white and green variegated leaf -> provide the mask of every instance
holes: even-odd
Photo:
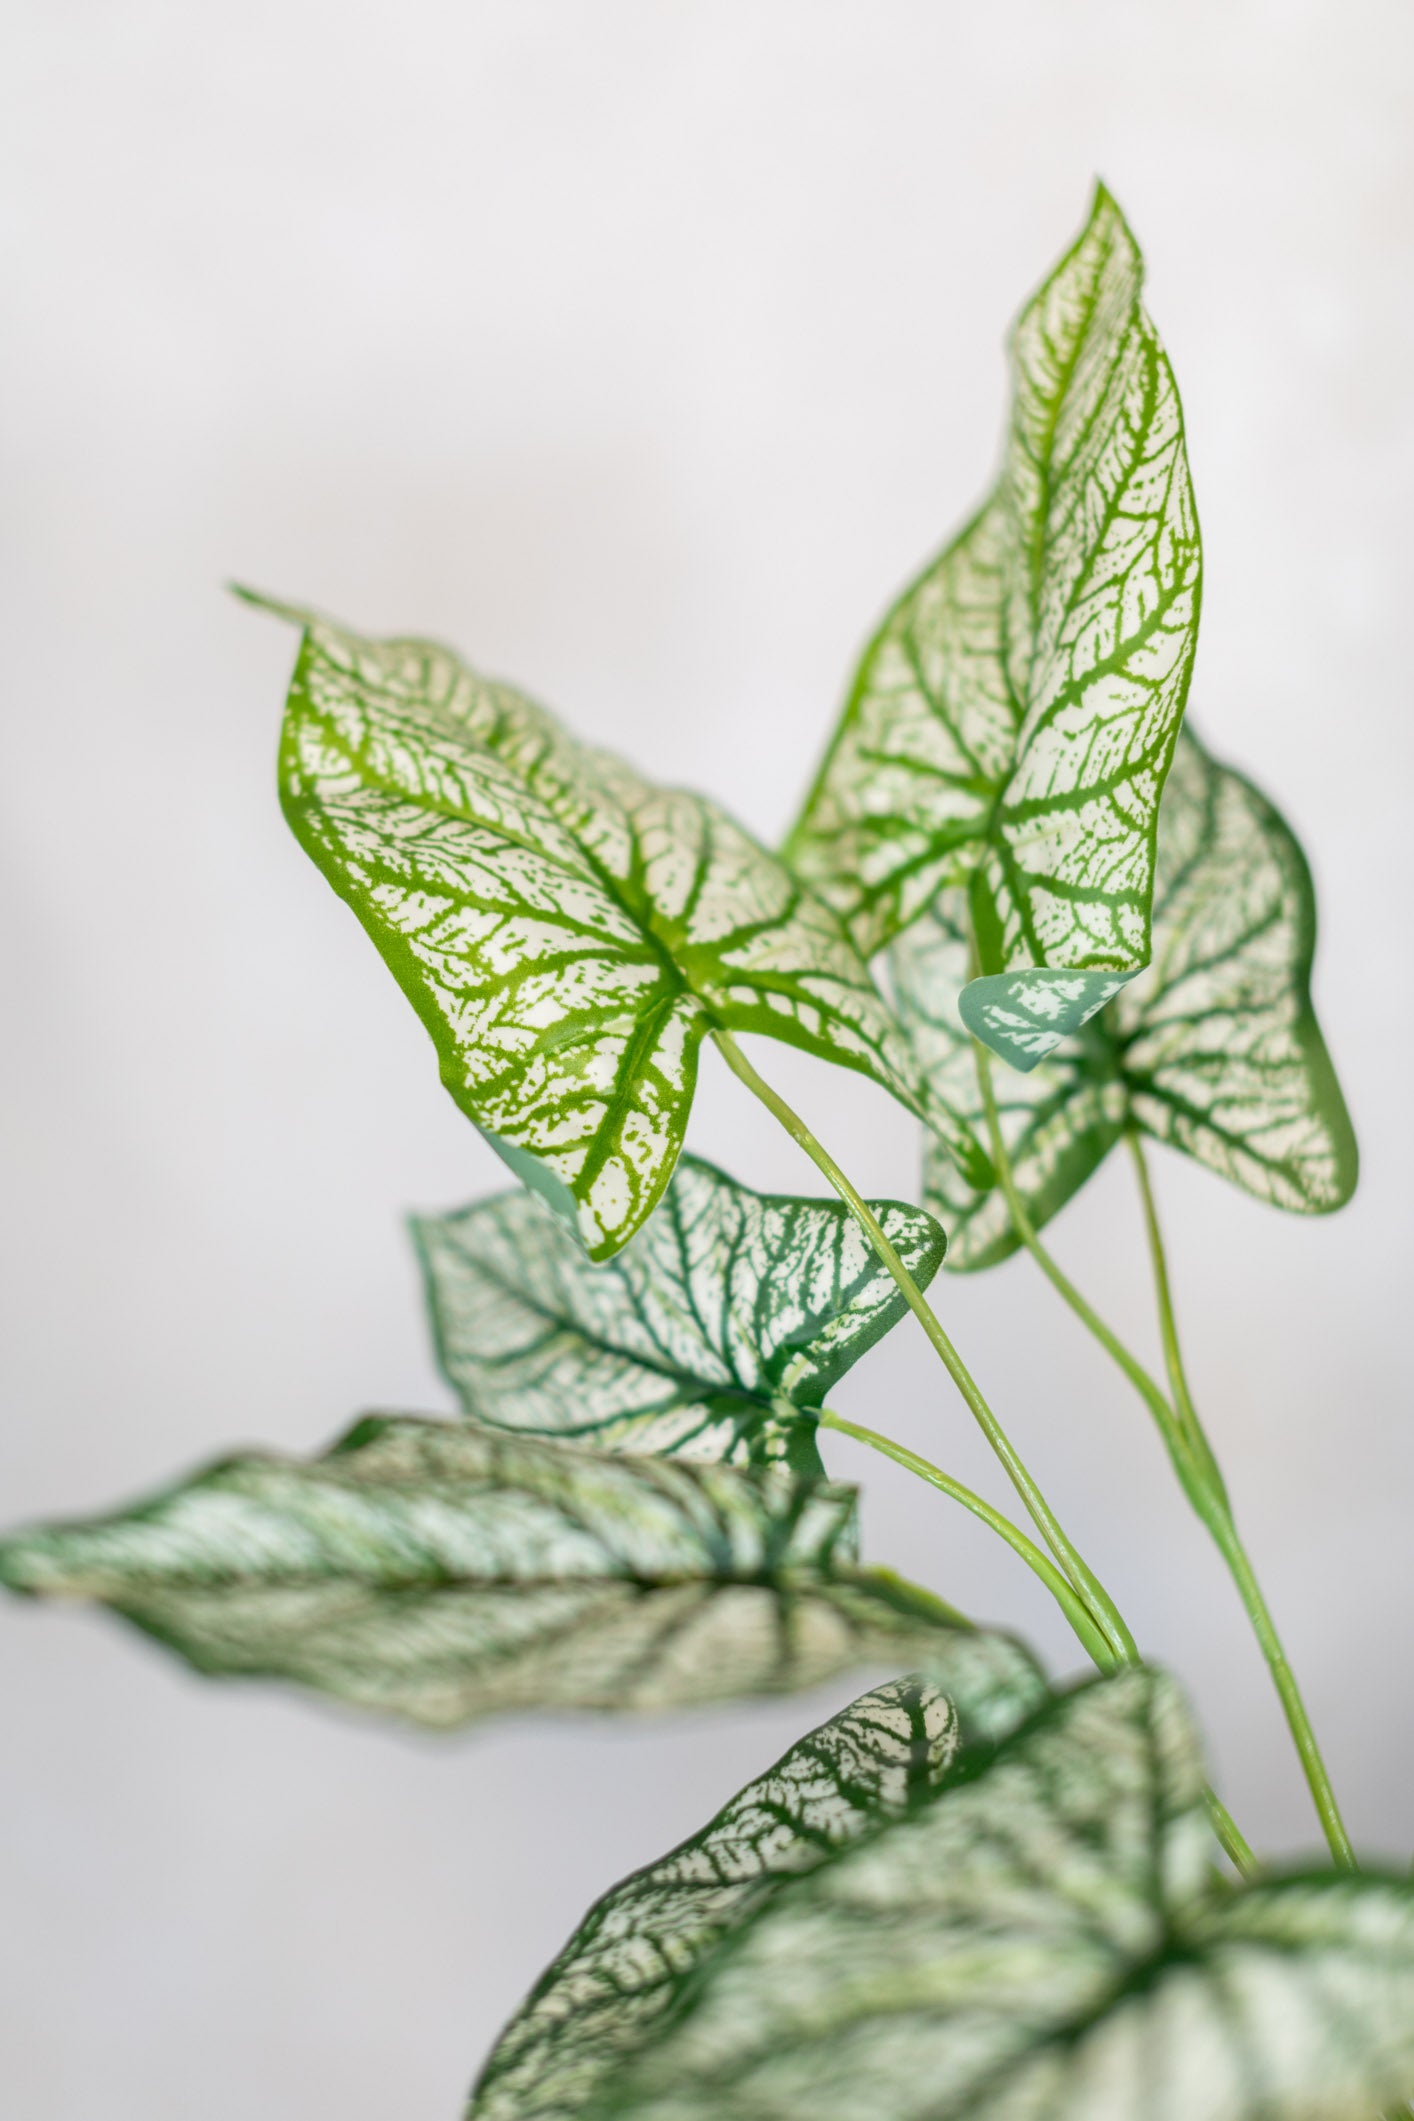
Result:
[[[957,1755],[963,1731],[951,1700],[936,1685],[915,1676],[868,1692],[795,1745],[767,1773],[742,1791],[698,1834],[614,1888],[594,1907],[501,2036],[471,2098],[467,2121],[569,2121],[669,2024],[691,1979],[716,1948],[763,1908],[780,1886],[804,1875],[887,1820],[905,1816],[921,1794],[935,1787]],[[1012,1704],[1018,1722],[1036,1703],[1019,1695]]]
[[[1364,2121],[1414,2087],[1414,1887],[1408,1880],[1327,1871],[1236,1890],[1215,1882],[1202,1803],[1203,1767],[1188,1715],[1169,1680],[1134,1668],[1051,1701],[998,1744],[930,1745],[925,1694],[886,1710],[882,1737],[816,1734],[817,1758],[787,1761],[682,1850],[606,1899],[543,1980],[493,2056],[470,2109],[478,2121],[801,2121],[1329,2121]]]
[[[448,650],[422,641],[370,641],[310,615],[288,611],[304,628],[286,711],[280,759],[282,805],[297,838],[359,918],[432,1035],[448,1090],[522,1178],[573,1219],[592,1258],[611,1257],[647,1219],[666,1186],[684,1136],[702,1036],[715,1028],[768,1034],[869,1075],[911,1104],[918,1090],[908,1050],[837,916],[710,801],[650,785],[607,754],[582,747],[522,694],[478,676]]]
[[[813,1414],[841,1376],[903,1314],[904,1300],[842,1203],[759,1195],[691,1155],[682,1157],[655,1217],[613,1261],[595,1268],[563,1225],[526,1191],[502,1194],[448,1216],[414,1222],[441,1366],[468,1413],[484,1422],[591,1443],[600,1449],[663,1453],[746,1464],[784,1458],[803,1472],[821,1473]],[[903,1204],[875,1202],[871,1206],[918,1286],[927,1287],[944,1256],[945,1234],[929,1214]]]
[[[938,1667],[979,1715],[991,1699],[1039,1685],[1034,1665],[1010,1639],[970,1629],[937,1602],[855,1562],[855,1490],[772,1467],[749,1469],[599,1453],[476,1425],[392,1417],[366,1419],[327,1454],[308,1463],[259,1454],[230,1459],[116,1516],[19,1532],[0,1542],[0,1581],[27,1595],[96,1600],[158,1638],[203,1672],[284,1678],[357,1705],[445,1728],[500,1711],[537,1708],[642,1711],[808,1687],[863,1661]]]
[[[1008,996],[991,983],[977,996],[973,1029],[1023,1066],[1078,1025],[1146,961],[1158,803],[1188,690],[1198,623],[1201,559],[1179,404],[1171,369],[1141,303],[1142,257],[1115,203],[1101,186],[1083,234],[1023,312],[1012,338],[1013,398],[1001,476],[987,505],[897,602],[867,650],[830,751],[786,850],[797,870],[842,912],[863,955],[873,955],[957,883],[969,886],[979,977],[1013,976]],[[1035,977],[1038,968],[1079,976],[1067,989]],[[1019,1010],[1027,1037],[1014,1041],[1008,1020]]]
[[[1277,811],[1242,775],[1216,762],[1187,729],[1177,748],[1160,815],[1152,962],[1107,1008],[1027,1076],[1008,1070],[994,1076],[1001,1120],[1021,1197],[1038,1228],[1065,1204],[1131,1124],[1175,1146],[1272,1205],[1308,1213],[1329,1212],[1351,1197],[1359,1168],[1353,1130],[1310,1000],[1316,914],[1311,879],[1299,846]],[[892,947],[890,965],[897,1002],[935,1094],[984,1127],[974,1053],[961,1016],[969,963],[966,895],[955,888]],[[987,1266],[1018,1243],[1000,1188],[974,1188],[947,1155],[930,1144],[926,1164],[926,1198],[950,1229],[949,1265],[959,1269]]]

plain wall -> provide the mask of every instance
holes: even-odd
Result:
[[[2,1521],[111,1504],[239,1441],[312,1449],[367,1406],[442,1410],[401,1216],[501,1186],[504,1176],[439,1089],[431,1047],[368,944],[283,829],[272,762],[292,636],[222,594],[234,575],[378,629],[437,633],[663,779],[706,787],[769,837],[787,824],[876,615],[985,488],[1001,435],[1006,324],[1080,222],[1097,171],[1114,187],[1149,254],[1150,301],[1183,389],[1208,568],[1193,715],[1215,750],[1256,774],[1303,835],[1322,891],[1317,998],[1365,1151],[1358,1199],[1330,1222],[1279,1216],[1169,1154],[1155,1155],[1195,1382],[1360,1843],[1402,1859],[1413,1845],[1409,1393],[1411,632],[1414,453],[1414,14],[1390,3],[714,0],[182,4],[9,0],[0,73],[4,644],[3,1422]],[[595,1893],[696,1825],[808,1724],[855,1691],[628,1729],[526,1722],[422,1742],[270,1688],[204,1685],[110,1621],[0,1607],[0,2110],[28,2121],[364,2121],[453,2114],[495,2030]],[[948,1324],[1148,1647],[1191,1682],[1231,1806],[1267,1848],[1312,1848],[1315,1823],[1233,1592],[1178,1499],[1140,1407],[1024,1261],[940,1290]],[[866,1545],[982,1615],[1025,1628],[1062,1671],[1078,1659],[1036,1584],[972,1522],[845,1445],[834,1468],[867,1480]],[[955,1398],[910,1325],[855,1374],[840,1400],[1006,1498]],[[914,1126],[864,1082],[761,1046],[757,1055],[871,1192],[916,1191]],[[1055,1246],[1086,1288],[1153,1351],[1142,1232],[1119,1158],[1054,1227]],[[710,1058],[691,1138],[756,1184],[813,1191],[809,1169]]]

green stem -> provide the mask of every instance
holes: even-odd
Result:
[[[837,1431],[886,1456],[965,1507],[1002,1538],[1046,1586],[1089,1655],[1101,1671],[1112,1672],[1119,1662],[1069,1581],[1054,1564],[1015,1524],[981,1497],[928,1460],[881,1433],[848,1420],[828,1409],[819,1414],[819,1426]]]
[[[841,1433],[881,1453],[961,1504],[1001,1536],[1049,1589],[1088,1655],[1103,1673],[1114,1672],[1120,1662],[1072,1586],[1041,1550],[1004,1515],[932,1463],[879,1432],[851,1422],[830,1410],[821,1410],[819,1425]],[[1260,1874],[1260,1863],[1227,1809],[1210,1785],[1204,1788],[1204,1801],[1213,1831],[1241,1877],[1251,1880]],[[962,1617],[916,1585],[905,1584],[911,1594],[937,1607],[941,1616],[966,1626]]]
[[[1204,1801],[1210,1822],[1219,1841],[1244,1880],[1255,1880],[1261,1873],[1261,1864],[1227,1809],[1210,1785],[1204,1785]]]
[[[728,1031],[716,1029],[713,1038],[732,1072],[765,1105],[846,1203],[937,1352],[1056,1560],[1083,1600],[1119,1662],[1139,1661],[1135,1642],[1112,1600],[1071,1542],[947,1335],[870,1208],[800,1117],[759,1075]]]
[[[1230,1514],[1220,1513],[1212,1531],[1244,1604],[1276,1688],[1324,1832],[1337,1867],[1358,1869],[1355,1854],[1299,1687],[1254,1570]]]
[[[1041,1241],[1018,1190],[1002,1130],[992,1071],[991,1054],[979,1041],[973,1041],[978,1082],[988,1126],[992,1158],[1014,1228],[1020,1240],[1055,1289],[1128,1378],[1148,1406],[1173,1461],[1178,1476],[1196,1507],[1202,1507],[1194,1490],[1190,1458],[1181,1425],[1161,1387],[1119,1339],[1066,1274]]]
[[[1142,1662],[1134,1639],[1110,1597],[1073,1547],[906,1267],[867,1204],[800,1117],[758,1074],[729,1033],[720,1029],[712,1034],[729,1067],[780,1123],[846,1203],[944,1363],[1061,1567],[1049,1585],[1088,1651],[1103,1671]],[[1050,1571],[1046,1557],[998,1512],[931,1464],[886,1438],[824,1415],[821,1422],[870,1443],[971,1508],[1013,1545],[1032,1566]],[[1205,1801],[1215,1834],[1241,1876],[1252,1879],[1260,1872],[1252,1850],[1211,1788],[1205,1788]]]
[[[1223,1475],[1192,1399],[1177,1334],[1170,1279],[1146,1157],[1138,1131],[1131,1126],[1126,1135],[1139,1186],[1154,1278],[1162,1342],[1174,1409],[1190,1450],[1206,1477],[1210,1489],[1230,1515],[1230,1503]]]
[[[1252,1564],[1238,1533],[1230,1504],[1207,1437],[1189,1391],[1176,1328],[1166,1256],[1146,1160],[1137,1134],[1131,1132],[1129,1139],[1139,1181],[1154,1274],[1162,1337],[1179,1419],[1200,1465],[1212,1465],[1214,1478],[1209,1491],[1211,1510],[1202,1513],[1232,1575],[1270,1670],[1320,1819],[1336,1864],[1355,1869],[1355,1856],[1305,1704]]]
[[[978,1080],[987,1119],[993,1160],[1017,1235],[1058,1292],[1133,1384],[1153,1414],[1185,1492],[1221,1552],[1240,1595],[1272,1677],[1335,1863],[1354,1868],[1354,1855],[1305,1706],[1254,1571],[1236,1529],[1224,1481],[1189,1392],[1178,1342],[1167,1265],[1146,1165],[1136,1135],[1130,1137],[1141,1182],[1167,1367],[1174,1392],[1174,1403],[1093,1309],[1042,1243],[1020,1197],[1000,1122],[988,1051],[974,1041]]]

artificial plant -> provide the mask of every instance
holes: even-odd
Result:
[[[285,605],[301,634],[280,752],[280,798],[297,837],[363,925],[434,1039],[446,1087],[522,1184],[415,1229],[439,1357],[461,1406],[457,1419],[375,1415],[314,1461],[231,1458],[109,1518],[21,1531],[0,1544],[0,1576],[18,1592],[98,1599],[210,1673],[262,1673],[437,1727],[508,1709],[642,1710],[802,1688],[859,1664],[904,1670],[810,1733],[691,1839],[600,1901],[505,2030],[470,2096],[478,2121],[797,2121],[1127,2121],[1363,2121],[1414,2093],[1414,1885],[1359,1863],[1184,1371],[1144,1140],[1158,1139],[1282,1210],[1326,1213],[1354,1189],[1355,1140],[1310,1000],[1315,900],[1301,850],[1271,803],[1185,728],[1203,563],[1177,387],[1141,298],[1141,254],[1103,188],[1082,233],[1019,318],[1002,470],[984,506],[890,610],[863,657],[835,737],[783,852],[767,851],[711,801],[656,787],[438,645],[369,639]],[[940,1269],[981,1271],[1023,1246],[1134,1384],[1253,1619],[1329,1844],[1330,1865],[1287,1874],[1264,1863],[1211,1786],[1176,1682],[1148,1666],[1116,1602],[1064,1529],[925,1294]],[[825,1477],[821,1429],[869,1443],[987,1522],[1054,1596],[1096,1673],[1054,1686],[1022,1645],[857,1556],[856,1493]],[[831,1411],[832,1388],[910,1310],[1010,1478],[1029,1529],[887,1435]],[[916,1113],[925,1133],[924,1205],[866,1200],[737,1042],[756,1032],[861,1072]],[[1115,1147],[1132,1157],[1149,1234],[1166,1370],[1153,1378],[1064,1272],[1040,1231]],[[832,1199],[765,1198],[683,1150],[702,1042],[709,1041],[824,1174]]]

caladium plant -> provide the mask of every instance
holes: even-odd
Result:
[[[21,1530],[0,1541],[0,1579],[21,1595],[95,1600],[210,1674],[276,1677],[368,1710],[442,1728],[529,1709],[637,1714],[805,1688],[856,1667],[896,1673],[801,1740],[688,1841],[602,1898],[508,2025],[470,2092],[469,2121],[972,2121],[1359,2121],[1410,2110],[1414,2084],[1414,1884],[1359,1861],[1184,1370],[1144,1138],[1178,1149],[1281,1211],[1327,1213],[1355,1188],[1355,1139],[1311,1004],[1315,895],[1299,845],[1271,803],[1183,726],[1200,607],[1201,557],[1176,384],[1141,300],[1141,253],[1103,188],[1078,240],[1024,310],[1013,337],[1013,402],[996,489],[877,631],[786,850],[772,854],[705,797],[657,788],[435,643],[373,640],[283,604],[302,631],[280,749],[280,798],[298,838],[357,916],[432,1035],[447,1089],[523,1184],[413,1227],[453,1416],[375,1414],[309,1462],[249,1452],[100,1518]],[[1248,1609],[1330,1845],[1330,1865],[1287,1873],[1264,1862],[1207,1781],[1201,1743],[1178,1681],[1149,1667],[1113,1596],[1068,1535],[924,1294],[940,1269],[979,1271],[1023,1247],[1135,1387]],[[820,1432],[850,1433],[989,1525],[1053,1597],[1097,1670],[1082,1683],[1053,1683],[1022,1644],[859,1555],[857,1493],[826,1477]],[[840,1378],[911,1311],[1011,1481],[1030,1530],[936,1464],[827,1404]],[[736,1041],[757,1032],[863,1074],[918,1115],[924,1135],[923,1205],[867,1200]],[[1119,1144],[1132,1156],[1149,1236],[1166,1375],[1152,1377],[1053,1257],[1040,1232]],[[702,1041],[709,1040],[825,1176],[832,1197],[766,1197],[684,1150]]]

